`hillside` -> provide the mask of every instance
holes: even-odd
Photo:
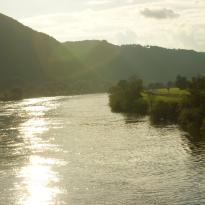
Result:
[[[116,80],[123,78],[127,78],[133,74],[136,74],[145,80],[146,83],[155,82],[166,82],[170,80],[174,80],[178,74],[183,75],[189,78],[196,75],[201,74],[205,74],[205,53],[200,53],[190,50],[183,50],[169,49],[153,46],[148,47],[144,47],[140,45],[126,45],[118,46],[110,44],[105,41],[82,41],[80,42],[66,42],[65,44],[73,55],[75,55],[82,62],[92,67],[100,73],[105,79]]]
[[[70,90],[68,83],[74,79],[78,72],[83,67],[77,59],[69,53],[66,47],[53,38],[45,34],[37,32],[4,15],[0,14],[0,63],[0,89],[3,90],[18,87],[22,88],[27,95],[34,95],[34,93],[41,95],[48,94],[62,90],[59,88],[64,88],[64,90]]]
[[[161,82],[175,79],[178,74],[189,77],[199,74],[204,74],[205,62],[205,53],[198,53],[194,51],[182,50],[175,50],[156,47],[145,47],[138,45],[129,45],[119,46],[111,44],[106,41],[86,41],[61,43],[48,35],[35,31],[30,28],[25,26],[13,19],[0,13],[0,96],[9,90],[19,88],[23,91],[24,97],[29,97],[51,95],[57,95],[99,92],[105,92],[114,83],[121,79],[125,79],[135,74],[144,79],[146,83],[153,82]]]

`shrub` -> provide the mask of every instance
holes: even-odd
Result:
[[[136,100],[133,104],[133,112],[134,112],[140,115],[146,115],[148,111],[149,105],[147,101],[142,98],[140,98]]]
[[[146,102],[142,97],[141,94],[143,90],[143,85],[142,80],[139,79],[135,77],[132,78],[128,80],[129,81],[123,80],[119,81],[117,85],[110,88],[109,104],[113,112],[115,112],[136,113],[142,115],[147,113],[148,106]]]
[[[188,108],[184,108],[180,113],[178,120],[179,124],[183,127],[182,128],[191,133],[195,133],[199,132],[202,124],[203,116],[201,114],[201,110],[198,108],[191,108],[193,109]]]
[[[168,102],[162,101],[157,101],[159,102],[155,102],[151,108],[150,113],[150,115],[152,122],[157,123],[162,123],[172,122],[176,123],[177,121],[178,116],[179,112],[178,108],[179,106],[177,102],[167,101]]]

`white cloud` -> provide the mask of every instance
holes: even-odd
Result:
[[[128,0],[126,5],[111,7],[108,9],[100,9],[96,10],[90,9],[85,9],[81,11],[73,12],[68,12],[45,15],[30,18],[20,19],[25,24],[35,29],[49,34],[61,41],[93,39],[105,39],[116,44],[131,43],[138,43],[146,45],[156,45],[173,48],[178,48],[193,49],[205,51],[205,11],[204,13],[205,4],[201,2],[197,3],[191,0],[157,0],[153,1],[139,0],[141,1],[133,0]],[[178,18],[167,18],[162,21],[158,21],[153,18],[147,18],[141,15],[141,11],[148,8],[152,11],[162,11],[169,15],[179,14]],[[167,8],[167,11],[162,9]],[[105,2],[106,0],[101,0]]]

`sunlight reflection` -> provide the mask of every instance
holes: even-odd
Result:
[[[60,191],[57,185],[58,183],[58,177],[57,173],[53,169],[54,166],[59,165],[60,167],[60,163],[58,159],[54,159],[48,158],[44,156],[39,156],[39,153],[45,152],[49,149],[55,150],[57,146],[50,142],[51,138],[43,138],[45,132],[49,131],[49,120],[46,116],[46,112],[56,106],[49,98],[40,98],[38,99],[33,99],[25,100],[22,105],[24,108],[26,121],[23,122],[19,127],[20,134],[24,139],[24,140],[32,154],[28,157],[28,162],[21,170],[18,177],[23,178],[22,186],[24,191],[21,198],[19,203],[25,205],[47,205],[54,202],[57,195]]]
[[[46,126],[47,124],[44,119],[34,118],[32,118],[30,119],[21,125],[21,129],[20,130],[22,134],[28,137],[34,137],[35,134],[41,134],[49,129]]]
[[[52,97],[48,98],[39,98],[27,99],[23,101],[25,102],[22,102],[22,105],[28,105],[26,106],[32,105],[32,106],[38,103],[44,103],[48,101],[48,99],[51,100],[55,98],[50,98]]]
[[[51,165],[57,163],[54,159],[46,159],[39,156],[31,156],[29,165],[25,167],[21,170],[21,177],[25,178],[25,184],[27,189],[28,195],[29,196],[25,196],[21,201],[21,204],[28,205],[43,205],[47,204],[52,201],[53,201],[56,196],[60,191],[55,185],[58,181],[57,173],[51,170]]]

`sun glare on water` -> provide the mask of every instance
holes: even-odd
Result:
[[[19,204],[26,205],[43,205],[52,204],[55,200],[56,196],[62,191],[58,187],[59,177],[57,172],[53,171],[53,167],[60,165],[60,161],[54,158],[50,158],[48,155],[42,156],[40,153],[48,151],[53,147],[52,143],[46,138],[42,137],[45,132],[49,131],[49,122],[46,120],[50,120],[45,117],[47,111],[54,106],[48,99],[31,99],[24,102],[24,109],[26,112],[26,121],[21,124],[19,128],[20,134],[24,139],[27,143],[31,154],[28,158],[28,163],[23,167],[21,169],[19,173],[19,178],[21,178],[23,182],[19,187],[21,189],[25,191],[22,192],[22,196],[19,200]]]
[[[55,161],[51,159],[46,159],[36,156],[32,156],[30,159],[30,164],[22,169],[21,171],[21,175],[25,180],[25,184],[27,189],[28,195],[22,199],[22,204],[25,205],[37,205],[35,204],[41,205],[45,205],[52,201],[55,197],[60,191],[56,186],[49,187],[50,184],[54,184],[58,182],[58,178],[56,175],[56,173],[51,170],[50,165],[51,165],[56,162]]]

